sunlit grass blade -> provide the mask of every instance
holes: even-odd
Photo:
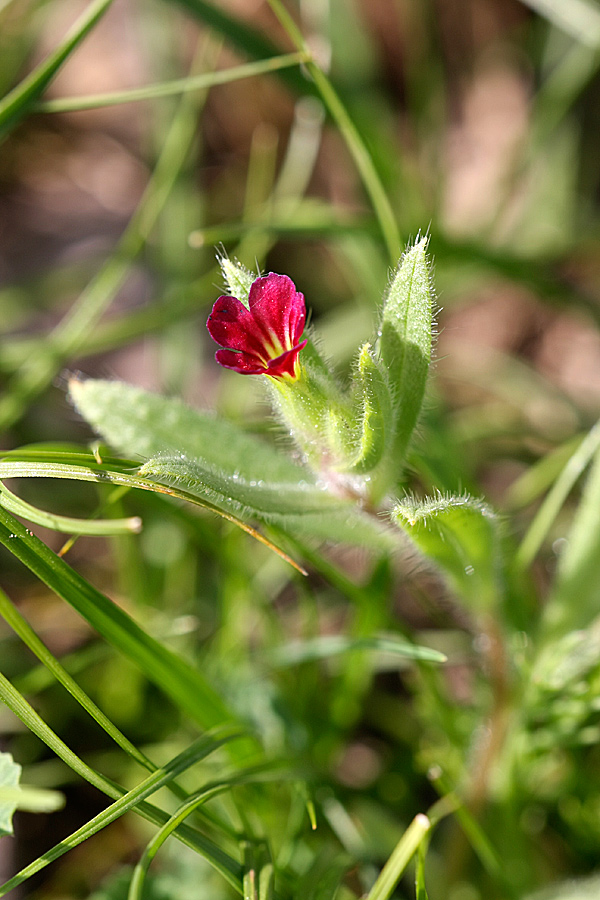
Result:
[[[372,888],[367,896],[367,900],[388,900],[409,863],[421,844],[425,839],[431,827],[431,822],[425,814],[418,814],[414,819],[398,843]]]
[[[600,8],[591,0],[522,0],[527,5],[580,42],[591,47],[600,47]]]
[[[135,809],[147,798],[177,776],[238,735],[231,734],[223,737],[202,736],[166,765],[158,769],[132,790],[126,793],[103,811],[19,872],[0,887],[0,898],[48,865],[95,834],[127,812]]]
[[[90,767],[73,752],[44,721],[25,699],[0,671],[0,700],[60,759],[83,779],[114,800],[118,800],[125,796],[126,791]],[[189,847],[202,855],[241,893],[241,866],[219,847],[194,829],[181,825],[174,833],[176,837]],[[137,813],[154,824],[163,825],[169,818],[169,814],[146,801],[139,802],[131,808]],[[203,739],[227,741],[238,736],[237,732],[230,728],[208,735]],[[0,888],[4,893],[10,889],[11,880]],[[38,861],[45,865],[44,856]],[[235,741],[227,746],[235,746]]]
[[[31,522],[59,532],[82,535],[114,535],[126,533],[139,533],[142,523],[140,517],[133,517],[118,519],[81,519],[63,516],[42,510],[20,499],[0,482],[0,505],[14,514],[22,517]]]
[[[6,511],[0,508],[0,542],[37,576],[40,580],[72,606],[104,638],[141,669],[148,679],[162,690],[177,704],[205,728],[235,720],[224,702],[199,671],[151,637],[122,610],[77,573],[62,559],[58,557],[41,541]]]
[[[271,664],[281,668],[298,665],[308,661],[331,658],[342,654],[360,651],[367,651],[410,659],[441,663],[446,662],[446,656],[438,651],[389,636],[377,636],[365,638],[354,638],[341,635],[329,635],[287,644],[269,653],[268,660]]]
[[[268,38],[263,32],[248,25],[238,17],[229,14],[222,4],[214,3],[207,0],[168,0],[176,3],[193,16],[206,24],[218,34],[223,36],[239,51],[245,55],[258,59],[267,59],[278,55],[282,50]],[[298,93],[314,93],[314,87],[308,79],[295,69],[281,71],[281,78]]]
[[[19,477],[41,477],[76,480],[125,486],[168,495],[178,499],[185,500],[215,513],[240,528],[273,551],[299,572],[305,574],[304,569],[270,540],[241,519],[207,499],[173,486],[169,486],[128,472],[113,470],[99,464],[79,465],[55,464],[47,462],[31,462],[14,459],[0,461],[0,479]]]
[[[94,0],[76,22],[57,49],[5,97],[0,102],[0,140],[26,115],[30,107],[43,92],[63,64],[100,19],[111,4],[113,0]]]
[[[598,600],[600,586],[600,450],[596,449],[591,469],[583,489],[582,496],[572,524],[567,536],[567,541],[559,561],[555,582],[543,616],[542,629],[546,638],[559,636],[573,630],[586,628],[598,614]],[[593,440],[599,439],[597,431]]]
[[[299,65],[306,61],[307,53],[296,52],[277,56],[267,59],[214,72],[111,93],[83,96],[59,98],[38,103],[34,108],[37,113],[56,113],[80,111],[124,104],[139,101],[175,96],[195,91],[203,91],[218,85],[228,84],[234,81],[266,74]]]
[[[209,800],[229,790],[234,786],[254,781],[263,769],[249,769],[238,773],[224,781],[208,784],[199,792],[185,802],[168,820],[157,832],[147,845],[133,872],[128,894],[128,900],[142,900],[145,880],[149,867],[163,844],[167,839],[185,820],[190,815]]]
[[[600,446],[600,421],[590,431],[571,456],[540,507],[519,548],[515,562],[518,567],[525,568],[531,564],[555,521],[558,514],[573,487]]]
[[[31,627],[21,615],[5,593],[0,590],[0,614],[6,622],[56,679],[115,742],[119,746],[133,759],[148,770],[153,771],[156,767],[145,754],[138,750],[98,707],[50,652]]]

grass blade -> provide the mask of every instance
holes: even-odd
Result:
[[[133,102],[174,96],[194,91],[205,90],[218,85],[228,84],[237,80],[267,74],[298,65],[306,61],[307,57],[305,53],[296,52],[226,69],[212,73],[208,73],[127,90],[103,94],[62,98],[38,103],[35,107],[35,112],[48,113],[57,113],[87,110],[119,105]]]
[[[106,640],[138,666],[148,679],[159,686],[179,707],[206,729],[235,719],[219,696],[204,678],[202,674],[150,636],[125,613],[57,556],[41,541],[5,510],[0,509],[0,542],[39,578],[45,584],[68,603]]]
[[[22,500],[10,491],[0,481],[0,503],[5,509],[34,523],[59,532],[80,535],[114,535],[126,533],[139,533],[142,524],[140,517],[132,517],[117,519],[83,519],[68,517],[48,512],[31,505]]]
[[[57,49],[5,97],[0,102],[0,141],[25,116],[32,105],[43,92],[62,65],[104,14],[114,0],[94,0],[73,26]]]
[[[116,801],[124,796],[126,791],[87,765],[59,738],[0,671],[0,700],[44,743],[70,768],[100,791]],[[203,856],[222,874],[237,891],[241,894],[241,865],[211,841],[195,830],[184,825],[179,827],[174,833],[177,838]],[[133,810],[149,821],[161,825],[168,821],[169,815],[161,809],[143,800]],[[8,890],[7,883],[1,888],[4,894]],[[233,737],[235,733],[230,730],[227,734]]]
[[[425,814],[418,814],[414,819],[396,846],[368,895],[366,900],[388,900],[411,859],[427,835],[431,827],[431,822]]]
[[[145,799],[180,774],[204,758],[226,742],[238,736],[234,734],[219,738],[203,736],[164,766],[153,773],[135,788],[126,793],[76,831],[47,851],[39,858],[24,868],[0,887],[0,898],[57,859],[89,838],[127,812],[135,809]]]

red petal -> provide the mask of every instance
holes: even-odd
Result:
[[[241,374],[267,374],[268,370],[257,358],[252,355],[227,349],[221,349],[216,352],[215,357],[216,361],[222,366],[235,371]]]
[[[304,295],[296,291],[295,286],[288,276],[270,273],[266,276],[257,278],[250,287],[249,300],[250,310],[256,321],[265,334],[275,333],[282,347],[290,349],[296,345],[303,331],[306,317]]]
[[[253,315],[237,298],[229,296],[221,296],[215,303],[207,321],[207,328],[212,338],[219,344],[229,349],[242,351],[264,357],[265,336],[257,324]]]
[[[280,377],[289,376],[296,379],[298,374],[296,370],[297,359],[299,352],[307,345],[307,339],[292,349],[286,351],[275,359],[269,361],[267,374],[276,377]]]

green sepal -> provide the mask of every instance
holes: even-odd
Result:
[[[227,287],[230,294],[238,299],[247,307],[249,303],[249,295],[250,289],[253,283],[259,276],[249,270],[237,260],[230,260],[225,254],[219,258],[219,264]]]
[[[353,381],[355,404],[356,431],[353,437],[354,453],[345,470],[359,474],[369,473],[380,463],[389,444],[393,431],[393,411],[389,383],[381,364],[374,356],[370,343],[365,343],[360,349]]]
[[[472,611],[481,612],[490,610],[499,599],[502,579],[502,564],[499,522],[494,512],[482,501],[466,496],[440,496],[423,500],[407,497],[392,510],[392,519],[404,532],[422,553],[441,569],[456,593]]]
[[[322,358],[311,337],[301,354],[299,378],[293,382],[282,379],[268,378],[272,403],[276,413],[301,451],[306,462],[318,473],[327,476],[327,472],[342,467],[347,457],[354,430],[354,412],[349,398],[344,394],[331,370]]]
[[[430,268],[427,252],[428,238],[424,237],[403,255],[385,297],[377,347],[379,356],[388,372],[392,395],[395,421],[394,460],[398,467],[405,458],[407,449],[422,407],[431,356],[433,317],[433,297]]]

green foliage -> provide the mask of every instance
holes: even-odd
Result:
[[[497,603],[502,591],[502,565],[498,521],[492,510],[484,503],[468,496],[446,497],[441,495],[435,498],[422,501],[410,497],[395,505],[392,512],[392,518],[424,555],[443,571],[460,599],[473,611],[489,613]]]
[[[266,13],[205,0],[143,3],[124,22],[119,4],[91,0],[67,35],[60,4],[0,2],[0,57],[3,223],[0,428],[7,430],[0,459],[0,537],[4,591],[0,591],[0,745],[0,783],[0,834],[11,833],[13,810],[44,811],[15,855],[25,866],[0,888],[0,897],[12,892],[137,900],[202,897],[257,900],[386,900],[394,895],[419,900],[579,900],[596,895],[600,842],[599,433],[597,419],[598,234],[597,93],[599,18],[593,0],[530,0],[531,11],[501,14],[502,0],[490,0],[486,28],[468,28],[451,3],[440,20],[425,4],[295,4],[272,0]],[[262,404],[261,380],[217,371],[204,327],[210,304],[223,291],[246,301],[254,272],[286,272],[306,297],[309,324],[301,384],[263,383],[279,421],[275,428]],[[439,366],[429,384],[434,330],[433,259],[441,299]],[[75,417],[56,383],[66,368],[92,374],[69,378]],[[95,375],[107,372],[155,387],[155,393]],[[87,424],[104,443],[83,449]],[[132,69],[121,84],[123,58]]]
[[[0,753],[0,835],[13,834],[12,817],[18,806],[18,795],[21,772],[21,766],[17,764],[9,753]]]
[[[393,450],[393,459],[396,467],[404,458],[422,407],[431,356],[432,339],[433,303],[430,269],[427,257],[428,238],[422,238],[404,254],[391,281],[384,302],[379,334],[378,350],[382,361],[388,372],[394,411],[395,438]]]

